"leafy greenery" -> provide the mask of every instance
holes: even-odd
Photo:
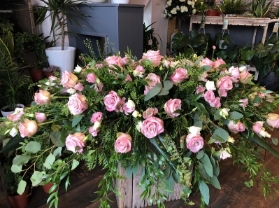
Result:
[[[251,4],[250,9],[251,14],[255,17],[265,17],[268,13],[270,9],[272,1],[268,2],[265,0],[252,0]]]
[[[246,4],[245,1],[241,0],[222,0],[221,3],[217,5],[218,10],[223,14],[225,15],[228,14],[243,14],[245,12],[245,8]]]

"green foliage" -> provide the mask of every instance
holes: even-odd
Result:
[[[147,52],[149,50],[157,50],[159,45],[162,44],[162,41],[160,37],[157,33],[154,33],[154,28],[151,27],[152,25],[156,23],[156,22],[153,23],[147,26],[146,26],[144,22],[143,27],[143,31],[144,29],[143,38],[143,46],[144,52]]]
[[[254,17],[265,17],[269,11],[271,6],[272,1],[268,2],[265,0],[252,0],[250,8],[250,11]]]
[[[246,4],[245,1],[241,0],[224,0],[219,4],[217,6],[218,10],[223,14],[243,14],[245,12],[245,8]]]

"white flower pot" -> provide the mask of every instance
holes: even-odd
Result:
[[[129,2],[129,0],[111,0],[111,3],[122,4],[128,4]]]
[[[24,107],[24,105],[22,104],[17,104],[16,107],[16,109],[12,111],[7,111],[8,107],[9,106],[5,106],[1,108],[1,113],[3,117],[6,117],[14,112],[19,108],[19,109],[23,109]]]
[[[74,70],[75,56],[76,47],[65,47],[64,50],[61,50],[61,46],[57,47],[51,47],[46,49],[46,54],[48,58],[49,65],[59,66],[61,72],[68,71],[70,72]]]

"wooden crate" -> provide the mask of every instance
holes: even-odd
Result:
[[[119,169],[119,174],[127,179],[117,179],[116,182],[116,188],[120,191],[121,195],[121,197],[120,197],[116,195],[117,203],[119,208],[138,208],[145,207],[153,205],[155,205],[155,201],[152,205],[148,199],[143,200],[140,196],[142,192],[141,187],[140,189],[139,184],[141,176],[141,171],[140,169],[136,175],[131,174],[133,175],[129,178],[126,178],[126,174],[126,170],[122,167],[119,164],[118,171]],[[180,194],[182,190],[182,188],[179,184],[175,183],[174,186],[174,191],[168,194],[167,197],[167,201],[171,201],[180,199]],[[155,186],[154,189],[152,190],[155,190]]]

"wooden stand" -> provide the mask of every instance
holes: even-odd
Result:
[[[139,184],[141,176],[141,170],[139,170],[139,172],[135,175],[131,174],[133,175],[129,178],[123,179],[117,179],[116,182],[116,188],[119,189],[120,194],[121,192],[121,197],[117,196],[116,195],[117,203],[119,208],[138,208],[145,207],[153,205],[155,205],[155,201],[152,205],[149,199],[144,200],[140,197],[142,192],[141,187],[140,189]],[[173,192],[168,195],[167,197],[167,201],[171,201],[180,199],[180,194],[182,190],[182,188],[179,184],[175,183]],[[120,165],[119,164],[118,171],[119,169],[119,174],[123,176],[124,177],[126,177],[126,170]],[[152,190],[153,194],[156,188],[155,186]]]

